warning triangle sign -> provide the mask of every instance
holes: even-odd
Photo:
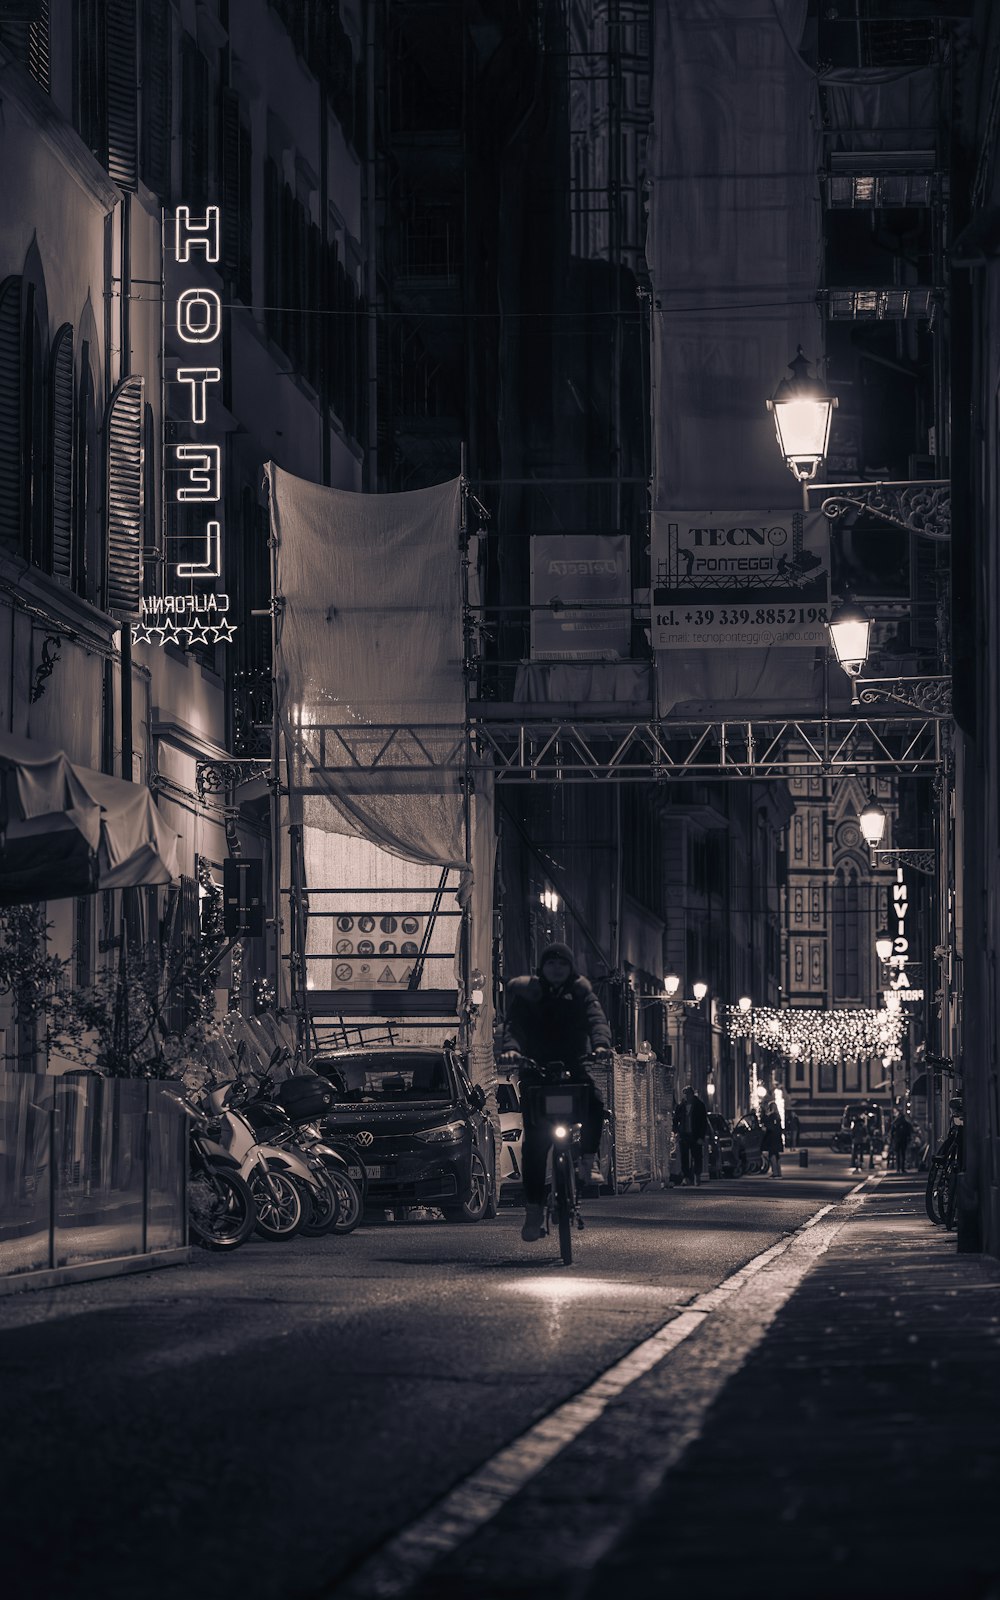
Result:
[[[414,970],[412,965],[404,970],[400,978],[400,982],[408,984]]]
[[[379,984],[388,983],[395,983],[397,980],[395,975],[390,966],[386,965],[382,972],[379,976],[377,980]]]

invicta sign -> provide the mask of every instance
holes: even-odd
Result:
[[[220,208],[212,205],[195,217],[187,206],[177,206],[172,225],[164,217],[164,470],[167,529],[164,594],[143,597],[140,622],[133,635],[137,642],[213,643],[230,640],[235,630],[228,620],[229,596],[218,588],[223,570],[223,467],[221,442],[212,436],[211,401],[218,395],[223,373],[222,304],[218,292],[199,279],[199,268],[216,266],[220,258]]]

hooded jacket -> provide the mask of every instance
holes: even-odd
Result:
[[[610,1026],[590,982],[576,972],[572,953],[565,944],[551,944],[542,953],[537,975],[527,975],[510,980],[506,989],[505,1022],[501,1049],[516,1050],[542,1064],[555,1060],[562,1060],[573,1067],[592,1050],[612,1048]],[[559,956],[570,963],[570,976],[562,986],[554,987],[541,976],[541,969],[548,956]]]

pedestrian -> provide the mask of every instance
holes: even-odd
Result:
[[[906,1173],[906,1159],[907,1149],[913,1134],[913,1125],[900,1107],[891,1125],[889,1145],[891,1168],[901,1175]]]
[[[763,1134],[762,1148],[768,1155],[770,1162],[770,1176],[777,1178],[781,1178],[781,1155],[784,1145],[781,1119],[775,1102],[771,1101],[767,1105],[763,1122],[764,1136]]]
[[[870,1151],[870,1141],[867,1114],[862,1110],[857,1110],[853,1115],[850,1126],[851,1144],[852,1171],[859,1172],[863,1169],[863,1161],[866,1151]]]
[[[789,1105],[786,1109],[784,1134],[786,1146],[790,1148],[798,1147],[800,1135],[800,1121],[797,1111]]]
[[[673,1116],[673,1130],[677,1134],[680,1150],[683,1184],[701,1186],[703,1151],[703,1142],[708,1132],[708,1117],[706,1104],[695,1094],[693,1087],[689,1084],[684,1087],[681,1102],[675,1106]]]

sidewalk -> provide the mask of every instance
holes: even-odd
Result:
[[[600,1561],[579,1593],[591,1600],[616,1595],[732,1597],[909,1600],[1000,1600],[1000,1538],[995,1517],[1000,1478],[1000,1263],[990,1258],[957,1254],[955,1236],[928,1222],[924,1206],[925,1175],[885,1175],[867,1187],[864,1199],[782,1309],[746,1365],[730,1380],[706,1415],[705,1425],[617,1547]]]

